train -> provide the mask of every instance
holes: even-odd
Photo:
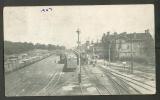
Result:
[[[65,64],[66,60],[66,55],[61,53],[59,56],[60,56],[59,64]]]
[[[72,72],[76,70],[77,68],[78,63],[77,62],[77,57],[74,53],[70,52],[66,52],[68,53],[62,54],[60,56],[60,61],[58,61],[62,64],[64,64],[63,71],[64,72]]]
[[[64,64],[63,71],[64,72],[73,72],[78,68],[79,62],[79,58],[78,54],[77,54],[74,52],[68,52],[60,54],[60,61],[59,62],[60,64]],[[87,60],[88,60],[86,56],[84,55],[86,54],[81,54],[80,58],[81,66],[87,64]]]

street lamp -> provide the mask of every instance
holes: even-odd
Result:
[[[81,63],[80,58],[80,38],[79,40],[80,30],[78,28],[77,31],[76,30],[78,37],[78,42],[77,40],[78,48],[78,63],[80,71],[78,75],[78,78],[80,84],[81,82],[81,65],[80,61]]]

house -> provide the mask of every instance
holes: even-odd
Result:
[[[115,33],[110,35],[109,31],[106,36],[105,34],[102,38],[102,42],[104,51],[104,56],[105,54],[106,58],[109,58],[109,54],[110,52],[111,60],[120,59],[130,59],[132,56],[135,59],[144,59],[152,57],[153,60],[154,56],[154,48],[155,50],[154,44],[154,40],[149,31],[150,30],[145,30],[145,32],[143,33],[127,33],[125,32],[118,34],[115,32]]]
[[[154,40],[149,32],[149,30],[145,30],[145,32],[143,33],[132,33],[128,34],[126,33],[122,33],[118,35],[118,38],[116,42],[116,50],[118,53],[118,57],[121,58],[130,58],[132,56],[137,59],[142,59],[150,56],[154,56]]]

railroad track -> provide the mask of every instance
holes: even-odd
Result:
[[[56,73],[52,74],[50,79],[45,87],[44,87],[38,92],[35,94],[39,96],[39,95],[48,95],[49,94],[52,89],[53,92],[54,89],[53,88],[56,86],[60,79],[62,74],[62,72],[59,73],[58,70]],[[47,93],[48,93],[48,94],[47,94]]]
[[[62,79],[61,77],[58,83],[57,82],[58,86],[57,84],[55,88],[54,86],[54,90],[58,90],[59,89],[63,87],[61,86],[66,86],[64,85],[71,81],[73,80],[69,79],[68,79],[64,81],[64,79],[67,79],[65,78]],[[52,95],[56,95],[56,91],[52,91],[51,93]],[[66,76],[66,75],[65,74],[65,76]],[[68,76],[67,75],[67,77],[68,77]]]
[[[132,80],[143,84],[149,87],[155,88],[155,86],[150,85],[139,80],[135,79],[131,77],[129,77],[118,72],[116,72],[111,70],[109,71],[115,74],[119,75],[126,78],[132,79]],[[104,70],[108,70],[105,68],[100,66],[98,67],[103,69]]]
[[[116,93],[113,94],[126,94],[130,91],[127,90],[127,87],[121,86],[123,85],[116,81],[118,80],[116,78],[111,76],[110,74],[106,73],[103,75],[107,76],[110,81],[111,82],[114,89]]]
[[[143,94],[142,93],[129,84],[126,83],[123,79],[119,79],[121,83],[125,85],[126,87],[130,88],[134,91],[139,94]],[[133,94],[133,92],[130,93],[130,90],[129,93],[131,94]],[[116,77],[116,76],[112,74],[112,75]]]
[[[123,76],[121,77],[122,79],[126,80],[126,81],[132,82],[127,79],[130,79],[134,81],[140,83],[148,87],[151,87],[151,88],[156,88],[153,86],[138,80],[136,80],[137,79],[132,78],[125,75],[113,71],[111,71],[113,75],[113,73],[119,75],[119,78],[120,76]],[[125,77],[125,78],[122,78],[122,77]],[[138,85],[137,83],[136,85]],[[125,79],[126,78],[126,79]]]
[[[106,95],[107,94],[111,95],[112,94],[103,84],[99,84],[98,87],[102,89],[104,89],[105,92],[101,92],[102,95]],[[93,74],[98,81],[100,81],[98,77],[94,74]],[[99,90],[98,89],[98,91],[99,91]]]
[[[124,87],[119,83],[112,77],[109,75],[107,75],[107,76],[111,82],[115,92],[114,94],[117,94],[115,95],[119,94],[123,94],[128,92],[126,89],[126,87]]]
[[[91,71],[88,70],[87,72],[87,69],[83,67],[82,67],[85,73],[90,77],[90,81],[94,82],[95,83],[95,87],[97,91],[100,95],[107,95],[112,93],[104,86],[104,85],[100,83],[100,81],[97,76],[92,73],[88,73]],[[93,75],[93,76],[92,77],[92,75]]]
[[[128,83],[131,83],[140,87],[144,89],[149,91],[150,89],[151,91],[151,87],[153,90],[154,87],[150,85],[143,82],[139,81],[127,76],[123,75],[119,73],[117,73],[113,71],[109,71],[106,69],[102,67],[99,68],[102,68],[103,72],[104,70],[106,75],[107,74],[109,73],[110,76],[114,77],[123,84],[125,84],[123,85],[131,88],[133,88],[131,89],[135,91],[139,94],[143,94],[141,92],[131,85]]]
[[[65,83],[66,85],[69,81],[69,84],[71,80],[72,82],[72,79],[68,79],[64,81],[65,80],[61,81],[63,79],[61,78],[57,84],[59,85],[57,86],[53,89],[57,90],[61,88],[63,87],[61,86],[65,86]],[[79,88],[81,95],[84,95],[83,86],[81,83],[77,85],[79,85]],[[50,94],[55,95],[56,95],[56,92],[54,91]],[[68,76],[67,75],[67,77],[68,77]]]
[[[140,71],[139,72],[144,74],[139,75],[138,73],[134,73],[134,75],[138,76],[145,79],[149,80],[151,79],[143,75],[147,73],[146,72],[142,70],[133,69],[136,71]],[[125,68],[125,71],[124,70],[123,66],[119,66],[113,65],[111,66],[114,67],[118,70],[123,72],[129,71],[129,68]]]
[[[49,87],[48,94],[46,94],[47,97],[49,93],[49,95],[51,95],[55,92],[55,88],[57,85],[61,85],[57,83],[60,83],[61,75],[62,77],[62,72],[60,72],[57,79],[54,84],[53,83],[50,89]]]
[[[56,71],[53,75],[52,73],[46,85],[43,87],[37,92],[36,93],[35,95],[39,95],[43,93],[41,92],[45,92],[43,91],[47,89],[46,88],[50,85],[48,84],[52,84],[51,83],[54,79],[57,74],[57,73]]]
[[[96,86],[96,89],[100,95],[111,95],[112,94],[104,85],[100,84],[98,85],[100,86]]]
[[[136,93],[141,94],[141,93],[130,85],[128,84],[118,77],[117,77],[108,71],[107,72],[105,71],[106,73],[105,74],[108,78],[109,76],[109,78],[114,85],[113,85],[115,89],[117,92],[117,94],[123,94],[121,95],[126,94],[133,94],[133,89],[135,93],[136,90]],[[132,88],[132,92],[131,90]]]

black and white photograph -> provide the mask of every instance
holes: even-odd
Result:
[[[100,95],[146,95],[150,94],[152,95],[156,93],[156,83],[155,42],[154,9],[154,5],[150,4],[139,4],[133,5],[75,5],[53,6],[20,6],[4,7],[3,12],[4,38],[4,60],[5,92],[5,96],[9,97],[22,96],[67,96]]]

